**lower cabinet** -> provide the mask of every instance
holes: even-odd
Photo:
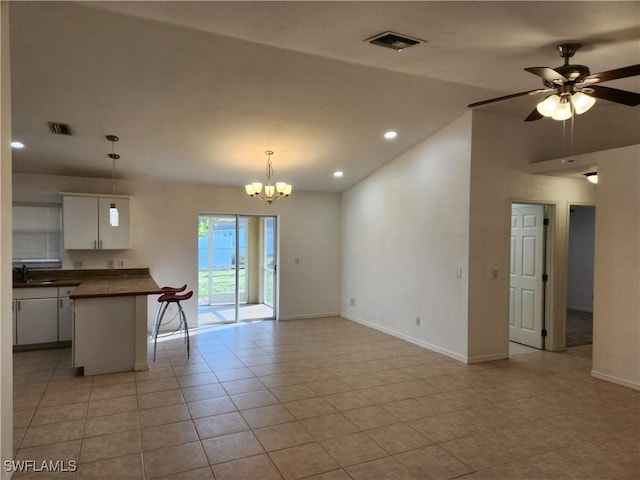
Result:
[[[76,287],[58,288],[58,302],[59,306],[58,319],[58,341],[61,342],[71,341],[72,339],[73,300],[68,297]]]
[[[13,299],[12,304],[12,320],[13,340],[13,346],[17,345],[17,336],[16,319],[17,301]]]
[[[14,315],[13,344],[18,346],[27,345],[67,342],[72,340],[72,329],[73,301],[68,297],[76,287],[36,287],[32,288],[13,289],[13,311]]]
[[[25,345],[43,343],[53,343],[58,341],[58,310],[57,291],[55,298],[26,299],[16,300],[16,324],[15,328],[17,345]]]

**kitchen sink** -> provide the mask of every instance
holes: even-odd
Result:
[[[46,279],[28,279],[26,283],[33,284],[49,284],[53,283],[58,280],[54,278],[50,278]]]

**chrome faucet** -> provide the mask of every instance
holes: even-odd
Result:
[[[17,275],[19,279],[22,283],[26,283],[27,282],[28,274],[28,270],[27,266],[23,263],[22,267],[16,267],[15,266],[14,271]]]

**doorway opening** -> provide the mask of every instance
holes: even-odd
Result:
[[[579,205],[570,205],[569,214],[569,231],[568,254],[567,285],[566,343],[566,347],[570,347],[593,344],[593,296],[594,274],[595,234],[595,221],[596,211],[595,206]]]
[[[198,322],[200,326],[207,325],[248,321],[277,319],[278,310],[277,301],[278,296],[277,265],[277,216],[200,214],[198,221]]]
[[[548,231],[550,227],[550,211],[553,206],[540,204],[511,203],[510,225],[509,296],[509,339],[511,352],[520,349],[516,344],[537,349],[545,349],[545,340],[547,336],[547,315],[548,261]]]

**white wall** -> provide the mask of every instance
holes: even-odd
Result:
[[[595,225],[596,211],[594,206],[581,206],[573,205],[571,209],[569,223],[568,272],[567,308],[587,312],[593,312],[594,257],[595,239]]]
[[[473,362],[508,357],[508,278],[510,215],[512,201],[553,204],[552,228],[555,232],[549,254],[555,267],[551,281],[553,286],[547,294],[554,307],[550,317],[548,348],[555,350],[565,348],[566,302],[567,220],[570,203],[594,203],[595,187],[585,180],[525,173],[530,160],[531,142],[527,123],[509,117],[478,111],[473,111],[473,138],[471,167],[469,275],[469,361]],[[498,268],[498,278],[493,280],[492,273],[493,268]]]
[[[10,146],[11,132],[11,103],[9,47],[9,21],[8,2],[2,1],[0,5],[0,116],[0,262],[0,418],[0,454],[3,466],[5,460],[10,460],[13,456],[12,440],[13,436],[12,403],[12,333],[13,329],[11,301],[12,297],[11,256],[12,243],[11,224],[11,177],[12,163]],[[2,469],[1,478],[9,478],[9,473]]]
[[[290,198],[268,205],[246,196],[243,188],[221,187],[163,183],[117,181],[116,193],[132,195],[131,211],[133,249],[119,252],[99,251],[68,251],[63,258],[63,268],[73,268],[74,261],[82,261],[82,268],[107,268],[107,259],[124,260],[124,267],[149,267],[152,275],[159,285],[187,285],[197,291],[197,226],[199,213],[231,213],[280,215],[280,319],[288,319],[338,314],[339,310],[340,286],[340,194],[295,192]],[[107,193],[111,191],[111,180],[16,173],[13,177],[14,202],[61,202],[60,192]],[[192,300],[185,305],[188,318],[195,318],[197,314],[196,301]],[[150,302],[150,315],[155,311],[155,297]],[[299,257],[299,264],[294,263],[294,257]]]
[[[343,316],[393,334],[463,361],[466,359],[467,281],[456,278],[456,270],[461,269],[466,279],[467,263],[469,210],[469,169],[471,138],[471,115],[467,114],[408,151],[343,194],[342,209],[342,294],[341,307]],[[421,317],[421,327],[416,326],[416,316]],[[349,304],[352,297],[357,305]]]
[[[640,391],[640,146],[636,146],[610,150],[590,155],[598,164],[599,182],[597,187],[594,310],[594,333],[592,374],[597,377],[632,387]]]

